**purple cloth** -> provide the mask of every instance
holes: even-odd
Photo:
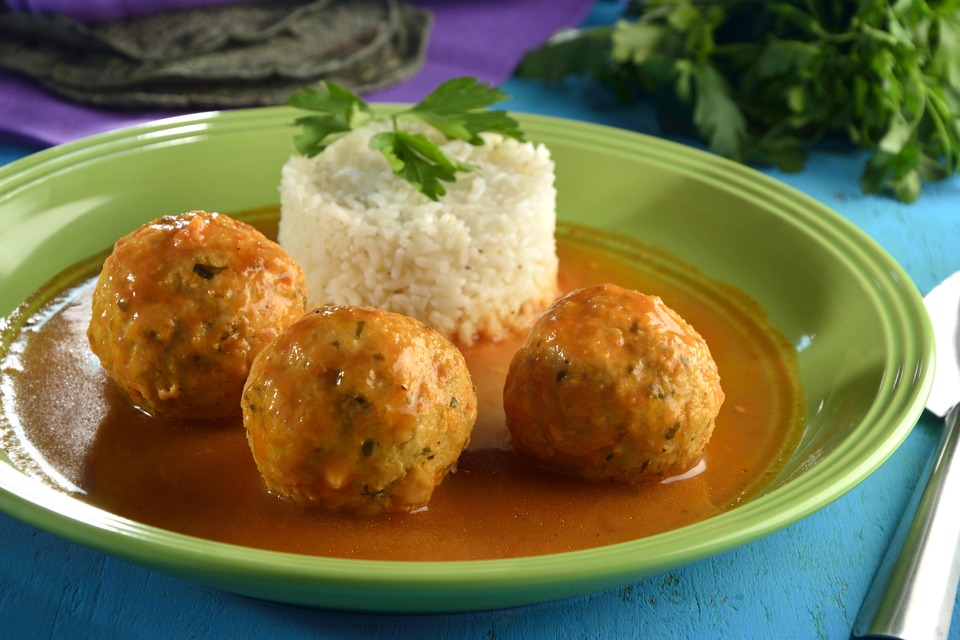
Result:
[[[370,101],[416,102],[445,79],[468,75],[495,85],[501,84],[509,77],[525,52],[537,46],[559,29],[579,25],[589,12],[594,0],[423,0],[414,3],[432,10],[435,18],[423,67],[415,76],[399,85],[365,96]],[[28,78],[0,71],[0,138],[46,145],[58,144],[104,131],[174,115],[181,112],[108,110],[74,103],[50,94]],[[231,1],[227,0],[88,0],[81,2],[74,0],[7,0],[10,8],[24,8],[34,11],[71,9],[69,14],[79,19],[113,19],[131,14],[132,6],[139,12],[146,6],[166,8]]]

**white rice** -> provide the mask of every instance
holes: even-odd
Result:
[[[392,172],[380,153],[367,147],[370,136],[387,125],[379,124],[352,132],[315,157],[292,156],[282,170],[279,243],[305,270],[311,305],[344,304],[373,306],[415,317],[465,345],[482,336],[495,339],[512,329],[526,329],[556,295],[558,263],[555,242],[555,207],[554,166],[546,146],[523,143],[497,135],[485,135],[485,145],[475,146],[457,140],[440,145],[447,153],[479,168],[474,172],[458,173],[456,183],[443,183],[448,192],[434,203]]]

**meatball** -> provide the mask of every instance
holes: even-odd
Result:
[[[302,270],[282,249],[251,226],[215,213],[195,211],[164,217],[144,225],[119,240],[105,262],[93,294],[92,317],[87,334],[92,349],[109,375],[135,406],[149,414],[163,417],[209,419],[240,415],[241,391],[254,356],[285,328],[306,313],[306,285]]]
[[[328,306],[316,309],[294,324],[256,358],[243,393],[243,417],[251,452],[268,489],[295,502],[364,514],[411,511],[427,505],[434,491],[468,443],[477,414],[477,394],[460,350],[437,332],[409,316],[366,307]]]
[[[512,443],[517,452],[555,469],[588,478],[636,483],[677,475],[690,469],[700,460],[711,435],[724,397],[715,363],[702,336],[658,298],[607,284],[576,290],[554,303],[540,318],[510,364],[504,390],[504,409]]]

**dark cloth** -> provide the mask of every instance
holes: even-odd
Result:
[[[303,85],[328,79],[360,93],[388,87],[412,76],[423,63],[432,13],[397,0],[285,0],[205,6],[153,14],[88,25],[59,14],[0,13],[0,67],[32,77],[52,92],[81,103],[123,108],[208,109],[279,104]]]

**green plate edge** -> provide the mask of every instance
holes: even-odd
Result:
[[[799,470],[781,486],[733,510],[697,524],[636,541],[589,550],[529,558],[463,562],[391,562],[319,558],[259,550],[213,542],[142,525],[89,506],[30,479],[8,465],[0,465],[0,509],[42,529],[158,571],[236,593],[297,604],[366,611],[434,612],[489,609],[545,601],[614,587],[725,551],[783,528],[836,500],[878,468],[907,436],[922,411],[933,379],[933,334],[920,295],[902,268],[866,234],[817,201],[752,169],[679,144],[606,126],[527,114],[517,114],[529,138],[549,144],[558,142],[609,158],[639,156],[669,166],[675,174],[769,209],[769,214],[801,236],[810,236],[845,262],[875,302],[885,337],[884,381],[868,411],[838,446],[826,451],[813,467]],[[280,107],[189,115],[116,131],[49,149],[0,168],[0,206],[21,187],[69,171],[88,160],[219,136],[246,136],[265,129],[286,137],[294,111]],[[564,190],[573,190],[558,161],[561,220],[576,204],[565,205]],[[63,263],[41,278],[41,283],[67,264]],[[5,294],[0,301],[5,313],[10,303]],[[243,207],[263,206],[271,202],[250,202]],[[777,309],[767,309],[777,325]],[[394,105],[377,105],[380,110],[392,110]]]

